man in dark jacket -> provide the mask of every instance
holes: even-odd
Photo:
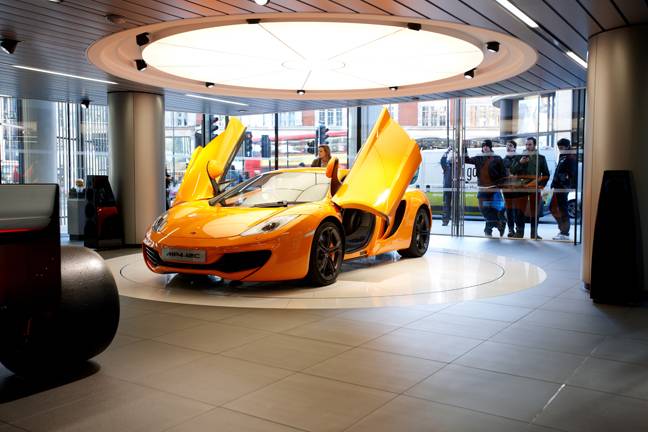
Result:
[[[440,159],[440,163],[443,173],[443,204],[442,225],[447,226],[450,220],[452,193],[452,157],[447,157],[453,152],[449,146]]]
[[[471,157],[467,155],[467,148],[463,148],[466,152],[465,157],[465,163],[475,165],[477,176],[479,190],[477,195],[479,208],[486,222],[484,232],[486,236],[492,236],[492,232],[493,228],[498,228],[501,237],[503,235],[505,223],[503,219],[500,207],[503,203],[503,198],[500,191],[497,188],[498,184],[506,175],[503,163],[501,157],[492,152],[492,140],[486,140],[482,142],[482,154],[477,156]]]
[[[510,169],[511,174],[515,175],[521,178],[524,186],[530,189],[529,193],[524,194],[522,198],[523,204],[520,208],[523,209],[528,205],[530,213],[531,238],[538,240],[542,238],[537,233],[537,228],[539,215],[539,211],[542,207],[542,190],[546,185],[549,179],[550,175],[545,157],[538,152],[536,148],[536,139],[533,137],[528,137],[526,143],[526,150],[521,157],[512,163]],[[516,232],[516,237],[524,238],[524,210],[518,214],[519,220],[519,224],[522,228],[521,232]]]
[[[519,224],[520,218],[518,215],[520,211],[524,212],[524,209],[519,208],[519,199],[521,196],[519,192],[514,190],[508,191],[503,192],[505,203],[507,224],[508,226],[508,237],[515,237],[516,231],[523,231],[524,226],[516,226],[516,222]],[[506,144],[506,155],[503,159],[503,161],[510,188],[515,188],[515,178],[510,172],[510,166],[520,157],[516,152],[517,143],[513,140],[508,140]]]
[[[553,196],[550,205],[551,213],[557,221],[560,233],[552,239],[556,240],[569,240],[570,222],[567,206],[568,206],[568,193],[577,187],[577,169],[578,165],[576,156],[570,148],[570,140],[563,138],[558,141],[557,145],[560,151],[559,159],[556,167],[551,185],[553,192]]]

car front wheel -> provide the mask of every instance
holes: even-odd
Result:
[[[398,253],[402,256],[407,258],[423,256],[427,250],[429,244],[430,228],[430,219],[427,211],[423,208],[419,208],[415,217],[411,240],[409,248],[398,250]]]
[[[314,234],[310,253],[309,270],[306,278],[309,283],[316,286],[324,286],[334,283],[339,275],[343,259],[344,249],[343,235],[339,227],[335,223],[328,221],[324,221],[317,229]]]

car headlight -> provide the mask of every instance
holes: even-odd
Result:
[[[293,214],[289,215],[281,215],[273,217],[258,224],[252,227],[240,234],[242,236],[247,236],[259,234],[269,233],[274,231],[284,226],[299,216],[301,216],[297,214]]]
[[[154,222],[152,226],[153,231],[158,233],[162,231],[165,227],[167,223],[168,216],[168,212],[165,212],[157,218]]]

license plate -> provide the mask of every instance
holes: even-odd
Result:
[[[192,249],[168,248],[163,248],[162,253],[162,259],[165,261],[186,262],[189,263],[205,263],[206,259],[206,250]]]

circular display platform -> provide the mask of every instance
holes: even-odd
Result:
[[[344,263],[337,283],[323,287],[310,287],[301,282],[231,283],[215,277],[174,274],[161,275],[151,272],[146,266],[140,253],[106,260],[116,279],[120,294],[128,297],[176,303],[236,307],[309,309],[314,308],[356,308],[415,305],[454,302],[501,295],[529,288],[542,282],[546,276],[545,272],[535,265],[506,257],[484,254],[470,254],[447,250],[429,250],[425,257],[414,259],[401,259],[395,252]]]

